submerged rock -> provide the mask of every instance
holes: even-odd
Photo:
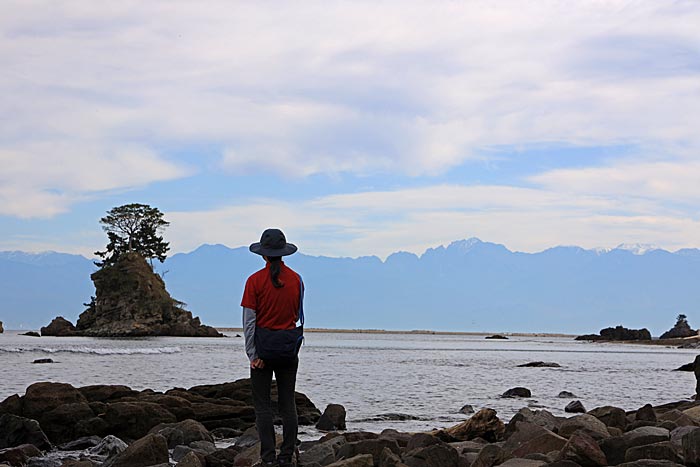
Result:
[[[535,362],[531,362],[523,364],[517,365],[517,367],[548,367],[557,368],[561,367],[561,365],[555,362],[554,362],[533,361]]]
[[[561,391],[558,395],[557,397],[560,398],[576,398],[577,396],[571,392],[567,391]]]
[[[48,364],[53,363],[55,362],[51,359],[49,358],[45,358],[43,359],[37,359],[32,362],[34,364]]]
[[[570,413],[586,413],[586,409],[585,408],[580,400],[575,400],[566,405],[565,409],[565,412]]]
[[[317,423],[316,428],[322,431],[329,431],[346,430],[346,410],[341,404],[329,404],[324,411]]]
[[[508,390],[501,395],[502,398],[529,397],[531,397],[531,392],[529,389],[522,387],[516,387]]]

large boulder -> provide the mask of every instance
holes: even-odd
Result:
[[[76,333],[83,336],[118,337],[153,336],[222,337],[214,328],[201,324],[199,318],[193,318],[192,313],[182,308],[182,304],[172,298],[166,290],[163,280],[152,268],[143,257],[135,253],[128,253],[122,255],[113,265],[105,266],[91,275],[96,290],[94,299],[86,310],[80,316],[76,325]]]
[[[595,467],[608,465],[607,458],[595,440],[583,431],[577,431],[572,434],[569,439],[559,453],[557,457],[557,461],[571,461],[583,467]]]
[[[498,418],[495,410],[488,408],[482,409],[469,419],[455,426],[442,430],[451,438],[462,441],[469,440],[479,437],[491,442],[497,441],[501,439],[505,430],[505,426],[502,421]]]
[[[87,403],[86,399],[79,391],[69,384],[49,382],[40,382],[30,385],[27,389],[23,401],[23,415],[29,418],[33,418],[41,421],[43,415],[65,404],[82,403]]]
[[[24,444],[14,447],[0,450],[0,465],[6,465],[6,463],[12,466],[24,466],[31,460],[29,459],[42,456],[42,454],[37,447],[31,444]]]
[[[665,441],[656,443],[632,447],[628,448],[625,454],[625,462],[632,462],[637,460],[646,459],[666,460],[683,464],[683,459],[680,449],[669,441]]]
[[[336,461],[336,452],[341,446],[347,442],[344,437],[340,436],[319,443],[300,453],[299,459],[302,465],[306,465],[317,464],[321,466],[326,466]],[[390,448],[384,448],[386,449],[393,453]]]
[[[42,336],[72,336],[76,335],[76,328],[72,323],[61,316],[60,316],[53,319],[49,325],[45,327],[42,327],[40,331]]]
[[[105,415],[104,420],[108,424],[110,433],[121,438],[136,439],[145,435],[155,426],[161,424],[174,423],[178,420],[170,411],[157,404],[146,402],[116,402],[108,405]]]
[[[558,417],[546,410],[532,410],[526,407],[520,409],[511,419],[506,426],[504,437],[508,438],[514,430],[517,422],[526,422],[534,424],[556,433],[564,420],[567,420],[563,417]]]
[[[214,439],[205,427],[200,423],[194,420],[185,420],[181,422],[168,424],[160,424],[151,429],[150,433],[156,433],[165,437],[169,448],[172,449],[179,445],[188,445],[195,441],[207,441],[213,443]]]
[[[31,444],[42,450],[47,450],[51,449],[51,444],[36,420],[29,419],[9,414],[0,415],[0,449],[9,448],[25,444]]]
[[[589,414],[582,414],[564,420],[559,429],[559,434],[568,439],[575,431],[582,430],[597,440],[611,437],[605,424],[595,417]]]
[[[610,406],[602,406],[589,411],[588,414],[592,415],[609,427],[612,427],[624,430],[627,424],[626,412],[621,408]]]
[[[661,335],[659,339],[685,338],[688,337],[697,336],[699,331],[691,329],[685,315],[679,315],[675,324],[672,328]]]
[[[470,467],[492,467],[501,464],[513,456],[510,453],[497,444],[487,444],[479,451],[477,456]]]
[[[374,463],[372,455],[367,454],[361,454],[348,459],[343,459],[333,463],[328,466],[330,467],[373,467]]]
[[[605,454],[610,465],[622,464],[625,460],[625,455],[628,449],[635,447],[668,441],[670,438],[670,434],[668,430],[658,427],[641,427],[630,431],[620,436],[604,439],[599,442],[601,448]]]
[[[685,463],[690,466],[696,467],[700,466],[700,429],[696,430],[693,430],[683,436],[682,441],[682,446]]]
[[[150,434],[137,440],[125,450],[112,458],[105,463],[102,467],[143,467],[154,466],[160,464],[168,464],[169,458],[169,454],[166,440],[162,435],[154,434]]]
[[[568,440],[540,426],[526,422],[516,422],[514,431],[508,438],[502,448],[513,456],[511,457],[524,457],[531,454],[545,454],[552,451],[557,451],[561,450]]]
[[[531,397],[531,392],[529,389],[522,387],[516,387],[507,390],[500,396],[504,398],[509,398],[522,397],[524,398]]]
[[[402,459],[403,463],[410,467],[457,467],[460,459],[458,452],[450,446],[445,444],[434,444],[432,445],[416,449],[403,454]]]
[[[362,440],[360,441],[350,442],[340,445],[336,453],[336,458],[341,459],[347,459],[364,454],[369,454],[372,456],[375,466],[379,464],[382,451],[386,448],[399,455],[402,451],[396,441],[377,438],[378,439]]]
[[[327,431],[346,430],[346,410],[341,404],[329,404],[324,411],[316,425],[316,428],[323,431]]]

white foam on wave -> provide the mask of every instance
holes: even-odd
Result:
[[[100,348],[81,346],[81,347],[65,348],[33,347],[0,348],[0,352],[11,353],[45,353],[50,354],[67,353],[102,355],[136,355],[167,354],[182,353],[181,347],[164,347],[142,348]]]

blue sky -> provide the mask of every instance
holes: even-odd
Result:
[[[58,3],[4,2],[0,19],[0,93],[0,250],[54,250],[89,254],[106,243],[97,221],[112,206],[138,201],[159,207],[172,223],[166,235],[174,252],[191,250],[202,243],[247,244],[256,240],[265,227],[278,226],[307,253],[335,256],[386,255],[399,249],[420,253],[429,247],[475,236],[523,251],[536,251],[560,244],[610,248],[620,243],[650,243],[669,249],[699,246],[700,153],[700,5],[692,1],[532,2],[429,2],[408,0],[399,2],[123,2],[107,7],[90,2]]]

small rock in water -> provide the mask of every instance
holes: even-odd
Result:
[[[565,408],[565,412],[570,413],[584,413],[587,411],[581,402],[581,401],[577,400],[569,403]]]
[[[557,368],[562,366],[557,363],[553,362],[534,361],[536,362],[531,362],[519,365],[516,366],[520,367],[552,367]]]
[[[576,398],[577,396],[571,392],[567,391],[561,391],[558,395],[557,397],[560,398]]]
[[[46,358],[42,359],[37,359],[32,362],[34,364],[41,364],[54,363],[54,361],[50,358]]]
[[[508,338],[508,337],[501,335],[493,335],[489,336],[486,336],[485,339],[494,339],[507,340]]]
[[[324,411],[317,423],[316,428],[322,431],[346,430],[346,410],[341,404],[329,404]]]
[[[34,331],[30,331],[28,332],[27,332],[19,334],[20,335],[28,336],[33,337],[41,337],[40,334]]]
[[[522,387],[516,387],[508,390],[501,395],[502,398],[529,397],[531,397],[531,392],[529,389]]]
[[[475,412],[475,411],[472,405],[466,404],[459,410],[459,413],[466,414],[471,414]]]

